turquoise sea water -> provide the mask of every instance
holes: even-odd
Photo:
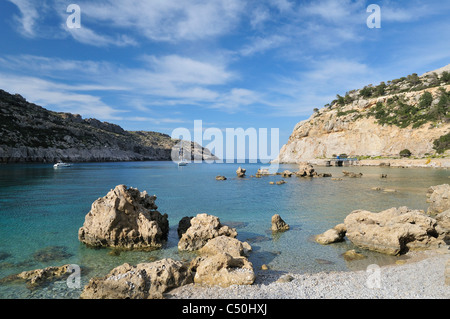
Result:
[[[23,271],[67,264],[77,264],[81,268],[82,287],[91,277],[105,275],[113,268],[126,262],[133,264],[169,257],[181,260],[193,258],[193,254],[177,252],[177,225],[182,217],[205,213],[218,216],[224,224],[237,228],[238,239],[249,242],[254,247],[250,258],[257,272],[264,263],[273,271],[302,273],[309,272],[364,269],[370,264],[382,265],[395,262],[399,257],[391,257],[357,249],[368,257],[364,260],[347,262],[341,256],[346,250],[355,248],[348,241],[323,247],[312,240],[314,236],[342,222],[349,213],[357,208],[375,211],[402,206],[427,210],[426,191],[429,186],[448,183],[449,171],[434,169],[409,169],[378,167],[317,167],[319,173],[331,173],[335,177],[341,177],[344,170],[364,173],[362,178],[345,178],[341,181],[333,181],[329,178],[285,178],[288,184],[271,186],[268,182],[281,180],[282,176],[271,176],[260,178],[249,178],[261,166],[257,164],[192,164],[186,167],[179,167],[171,162],[136,162],[130,163],[106,163],[76,164],[72,167],[56,170],[50,165],[41,164],[25,165],[0,165],[0,278]],[[78,242],[77,234],[93,202],[121,183],[158,196],[157,203],[160,213],[167,213],[169,217],[170,231],[168,242],[163,249],[151,252],[121,252],[118,256],[107,249],[91,249]],[[38,289],[30,290],[22,283],[0,283],[0,298],[78,298],[82,289],[69,289],[64,280]],[[271,217],[278,213],[291,226],[291,230],[274,236],[270,230]],[[246,167],[248,178],[238,179],[235,172],[239,166]],[[396,189],[397,193],[384,193],[370,189],[377,186]],[[296,165],[281,165],[280,172],[285,169],[296,170]],[[215,181],[216,175],[225,175],[228,181]],[[387,179],[380,179],[381,172],[389,175]]]

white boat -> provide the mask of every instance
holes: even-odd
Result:
[[[55,164],[54,165],[53,167],[55,168],[68,167],[72,166],[72,164],[61,162],[59,162]]]
[[[178,166],[187,166],[188,162],[184,159],[184,152],[182,146],[179,151],[180,162],[178,162]]]
[[[184,160],[183,160],[179,162],[178,165],[179,166],[187,166],[188,162]]]

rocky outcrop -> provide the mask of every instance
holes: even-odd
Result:
[[[377,213],[362,210],[358,210],[353,212],[347,216],[344,222],[346,230],[346,235],[349,240],[358,247],[375,251],[391,255],[397,255],[405,253],[410,250],[434,248],[447,245],[443,240],[445,235],[439,227],[436,220],[426,215],[423,211],[415,210],[411,210],[405,207],[393,208]]]
[[[432,215],[438,214],[450,209],[450,184],[442,184],[444,185],[431,186],[428,190],[426,195],[427,197],[427,202],[431,204],[428,209],[428,213]]]
[[[299,122],[295,127],[288,141],[282,148],[275,162],[282,163],[296,163],[323,158],[331,158],[344,153],[350,156],[368,156],[399,157],[400,150],[408,149],[416,156],[421,157],[427,154],[435,154],[434,141],[450,132],[450,123],[446,118],[448,110],[448,102],[443,101],[443,107],[439,116],[434,116],[442,95],[442,90],[450,91],[449,84],[429,75],[413,79],[416,84],[405,78],[375,87],[370,85],[363,89],[350,91],[345,97],[341,97],[316,112],[307,120]],[[421,97],[426,93],[431,95],[430,102],[421,102]]]
[[[115,189],[110,191],[106,196],[95,201],[92,205],[91,210],[86,216],[84,224],[79,230],[79,240],[87,245],[97,247],[117,247],[129,249],[149,249],[160,248],[166,239],[169,231],[168,216],[157,211],[156,200],[156,196],[149,196],[146,191],[142,192],[134,188],[128,188],[124,185],[119,185]]]
[[[54,163],[58,161],[75,162],[143,161],[148,160],[168,161],[172,159],[172,150],[180,144],[180,140],[174,140],[168,135],[155,132],[136,132],[126,131],[117,125],[93,119],[83,119],[80,115],[52,112],[27,101],[19,95],[12,95],[0,89],[0,153],[0,163],[35,162]],[[205,149],[194,143],[183,141],[187,150],[191,149],[193,158],[201,158],[208,160],[217,158],[209,150]]]
[[[375,251],[391,255],[400,255],[412,250],[432,249],[447,245],[450,240],[450,209],[441,213],[434,218],[420,210],[413,210],[406,207],[388,209],[378,213],[374,213],[364,210],[356,210],[349,214],[345,219],[343,224],[340,224],[322,234],[316,236],[315,239],[318,243],[325,245],[345,240],[345,236],[355,245],[361,248]],[[434,195],[432,203],[438,202],[438,194],[443,195],[439,191],[446,188],[437,187],[432,189]],[[443,207],[439,205],[431,207]],[[438,192],[434,193],[435,188]]]
[[[102,278],[92,278],[81,294],[81,299],[159,299],[163,298],[163,294],[171,289],[187,284],[192,283],[193,280],[190,268],[179,261],[175,261],[171,259],[165,259],[151,263],[144,263],[133,266],[126,263],[112,270],[109,274]]]
[[[272,232],[281,232],[286,231],[290,229],[290,226],[283,220],[279,214],[275,214],[271,219],[271,228]]]
[[[323,245],[327,245],[333,243],[340,242],[344,240],[346,232],[346,228],[344,224],[339,224],[333,228],[315,237],[316,242],[317,242]]]
[[[191,225],[182,236],[178,244],[178,249],[181,251],[193,251],[198,250],[204,246],[208,241],[216,237],[223,236],[228,236],[234,238],[238,235],[235,229],[221,224],[218,217],[206,214],[199,214],[190,220]]]
[[[232,256],[236,257],[247,256],[251,252],[252,248],[247,242],[242,242],[235,238],[230,237],[226,236],[220,236],[212,239],[205,244],[198,252],[200,255],[209,256],[215,255],[221,253],[226,253]]]
[[[299,165],[299,169],[295,174],[299,177],[313,177],[317,175],[317,173],[312,165],[308,163],[300,163]]]
[[[240,167],[239,167],[236,172],[237,176],[238,177],[242,178],[245,177],[246,171],[246,169],[244,169]]]
[[[186,216],[181,219],[178,225],[177,231],[179,239],[181,239],[182,236],[187,230],[191,225],[191,221],[193,217]]]
[[[4,283],[16,281],[25,281],[28,288],[35,288],[48,283],[56,280],[60,280],[70,275],[70,265],[66,265],[59,267],[49,267],[42,269],[38,269],[30,271],[25,271],[18,274],[12,275],[2,279],[0,283]]]
[[[255,279],[255,275],[252,263],[244,256],[251,250],[251,246],[247,243],[243,243],[236,239],[225,236],[220,236],[211,240],[202,248],[199,251],[200,256],[194,259],[191,263],[192,270],[195,271],[194,282],[200,284],[215,286],[228,287],[232,285],[252,285]]]
[[[443,240],[450,244],[450,209],[437,215],[435,218],[438,224],[438,228],[437,229],[440,234],[442,234]]]

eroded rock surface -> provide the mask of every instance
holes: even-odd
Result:
[[[160,248],[167,238],[169,227],[168,218],[167,214],[162,215],[157,209],[155,196],[149,196],[146,191],[142,192],[134,188],[128,188],[124,185],[119,185],[115,189],[110,191],[105,197],[100,198],[93,203],[91,210],[87,215],[83,226],[79,230],[79,240],[87,245],[97,247],[117,247],[131,249],[149,249]]]

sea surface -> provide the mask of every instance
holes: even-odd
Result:
[[[171,162],[128,162],[75,164],[69,168],[55,169],[50,164],[4,165],[0,166],[0,298],[55,298],[59,299],[78,298],[84,285],[93,277],[105,275],[115,267],[124,263],[137,264],[169,257],[179,260],[189,260],[194,257],[194,253],[179,253],[177,249],[178,238],[177,231],[178,222],[184,217],[205,213],[218,216],[222,223],[236,228],[239,240],[249,242],[254,249],[249,258],[258,273],[264,263],[271,271],[303,273],[335,271],[364,270],[370,264],[385,265],[406,257],[393,257],[358,249],[348,241],[323,247],[313,241],[315,236],[342,222],[349,213],[358,208],[376,212],[393,207],[407,206],[416,209],[427,210],[426,191],[429,186],[448,183],[449,171],[442,169],[371,167],[316,167],[318,173],[330,173],[342,181],[336,181],[329,178],[283,178],[287,183],[283,185],[270,185],[270,181],[280,181],[282,176],[250,177],[262,166],[258,164],[191,164],[185,167],[179,167]],[[168,214],[170,226],[169,240],[163,249],[150,252],[128,251],[119,252],[108,249],[91,249],[80,243],[77,236],[92,203],[120,183],[156,195],[159,212]],[[22,282],[8,282],[1,279],[20,272],[65,264],[79,265],[81,272],[81,288],[69,288],[66,281],[58,281],[37,289],[30,289]],[[286,232],[274,235],[270,230],[271,217],[278,213],[292,228]],[[368,257],[364,260],[346,261],[341,255],[349,249],[354,249]],[[364,173],[361,179],[343,177],[342,170]],[[240,165],[247,170],[247,178],[237,178],[235,171]],[[281,165],[279,170],[297,170],[296,165]],[[397,192],[374,191],[373,187],[391,188]],[[228,181],[215,181],[217,175],[225,175]],[[388,174],[386,179],[379,178],[381,174]]]

